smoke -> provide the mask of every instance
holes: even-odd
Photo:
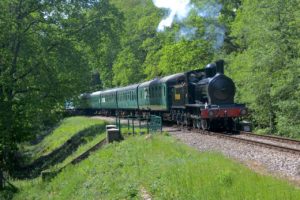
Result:
[[[198,16],[200,16],[204,18],[206,18],[217,19],[222,8],[222,5],[221,4],[217,4],[209,3],[210,4],[205,4],[203,7],[198,9]]]
[[[199,28],[194,27],[190,28],[191,27],[181,27],[178,33],[177,32],[176,40],[180,40],[182,38],[186,38],[184,39],[190,40],[194,39],[194,37],[198,29]]]
[[[205,39],[214,41],[213,48],[218,49],[223,45],[225,33],[225,28],[218,24],[218,18],[220,14],[221,8],[222,10],[222,5],[215,2],[206,3],[201,8],[197,8],[196,4],[190,3],[190,0],[152,0],[154,4],[157,8],[165,9],[169,10],[168,16],[166,18],[162,19],[157,28],[157,32],[163,32],[167,27],[171,27],[174,21],[180,22],[184,22],[185,19],[190,15],[191,11],[195,11],[198,16],[204,18],[206,22],[205,25],[205,35],[202,37]],[[183,25],[180,29],[177,35],[177,38],[184,38],[190,40],[194,38],[194,36],[197,32],[198,28],[185,26]]]
[[[187,17],[188,17],[189,14],[193,6],[190,4],[190,0],[153,0],[154,5],[158,8],[168,9],[169,11],[169,15],[159,23],[157,30],[158,31],[164,31],[166,27],[171,27],[175,18],[179,21],[181,21]]]
[[[223,45],[224,40],[225,36],[225,28],[223,26],[216,24],[206,24],[206,27],[204,39],[214,41],[213,43],[213,47],[214,49],[218,49],[222,47]]]

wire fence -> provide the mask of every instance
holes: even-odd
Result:
[[[116,116],[116,119],[115,123],[118,129],[121,130],[125,130],[129,133],[135,134],[138,133],[142,134],[147,133],[147,134],[152,133],[162,132],[162,120],[161,116],[151,115],[147,117],[139,116],[134,116],[130,115],[123,118],[121,123],[121,118],[118,116]],[[126,121],[126,122],[124,121],[125,119]]]

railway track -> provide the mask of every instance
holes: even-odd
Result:
[[[288,152],[296,155],[300,155],[300,141],[292,139],[275,136],[265,135],[258,135],[253,133],[245,132],[240,132],[240,134],[236,134],[230,135],[222,133],[199,130],[199,129],[188,128],[180,126],[170,127],[172,126],[164,126],[164,131],[171,132],[175,132],[179,131],[183,129],[190,131],[208,135],[216,136],[220,138],[223,138],[232,140],[243,143],[250,144],[257,146],[259,146],[271,149],[275,149],[282,152]]]
[[[289,138],[282,137],[278,136],[266,135],[260,135],[252,133],[246,132],[240,132],[241,135],[244,135],[250,137],[265,139],[274,141],[288,144],[299,145],[300,148],[300,140],[297,140]]]
[[[251,144],[257,146],[273,149],[283,152],[288,152],[296,155],[300,155],[300,141],[292,139],[275,136],[263,135],[258,135],[253,133],[243,132],[239,133],[241,134],[233,134],[231,135],[222,133],[206,131],[201,130],[197,129],[190,129],[190,131],[194,131],[199,132],[203,134],[214,136],[221,138],[232,140],[243,143],[247,144]]]
[[[243,134],[241,135],[226,135],[218,134],[218,137],[225,137],[229,139],[244,143],[251,144],[258,146],[265,147],[271,149],[275,149],[283,152],[287,152],[295,154],[300,155],[300,144],[299,142],[297,148],[294,144],[292,147],[288,145],[291,143],[277,143],[272,141],[274,141],[273,138],[271,139],[268,137],[264,137],[264,140],[256,140],[255,137],[257,137],[252,135],[249,137],[241,137],[239,136],[244,136]],[[256,138],[260,138],[262,137],[258,137]],[[287,141],[289,140],[285,140],[285,142]],[[283,140],[279,141],[282,142]]]

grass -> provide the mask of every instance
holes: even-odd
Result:
[[[74,152],[69,156],[62,162],[57,165],[54,166],[49,169],[51,170],[55,170],[60,168],[71,162],[74,159],[79,156],[83,153],[85,152],[95,145],[99,142],[106,138],[106,134],[104,132],[102,133],[98,133],[100,134],[94,137],[90,137],[86,138],[86,143],[82,145],[79,146],[75,152]]]
[[[71,118],[67,118],[61,122],[60,126],[56,129],[50,134],[44,138],[41,142],[37,144],[32,146],[28,146],[24,147],[24,151],[26,154],[30,154],[31,158],[30,161],[32,161],[44,155],[46,155],[50,153],[65,143],[66,141],[79,132],[85,129],[94,125],[105,125],[105,122],[102,121],[97,119],[92,119],[85,117],[69,117]]]
[[[230,160],[220,154],[211,152],[201,153],[179,142],[173,138],[165,135],[159,135],[151,136],[148,135],[144,136],[128,136],[126,140],[120,143],[109,144],[102,149],[96,152],[87,159],[76,165],[65,168],[61,173],[49,182],[42,182],[40,178],[29,181],[16,182],[17,186],[22,190],[13,198],[17,200],[36,199],[110,199],[141,199],[140,192],[141,187],[145,188],[151,195],[155,199],[182,199],[186,200],[193,199],[231,199],[268,199],[272,200],[279,199],[299,199],[300,195],[300,190],[288,184],[287,182],[270,177],[257,174],[238,163]]]

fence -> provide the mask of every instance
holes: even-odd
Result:
[[[118,116],[116,116],[115,124],[119,130],[122,130],[122,128],[127,128],[128,133],[130,133],[134,134],[137,132],[139,132],[141,134],[146,133],[144,132],[151,133],[162,132],[162,118],[159,116],[151,115],[147,117],[129,115],[124,118],[123,125],[121,122],[121,118]]]

